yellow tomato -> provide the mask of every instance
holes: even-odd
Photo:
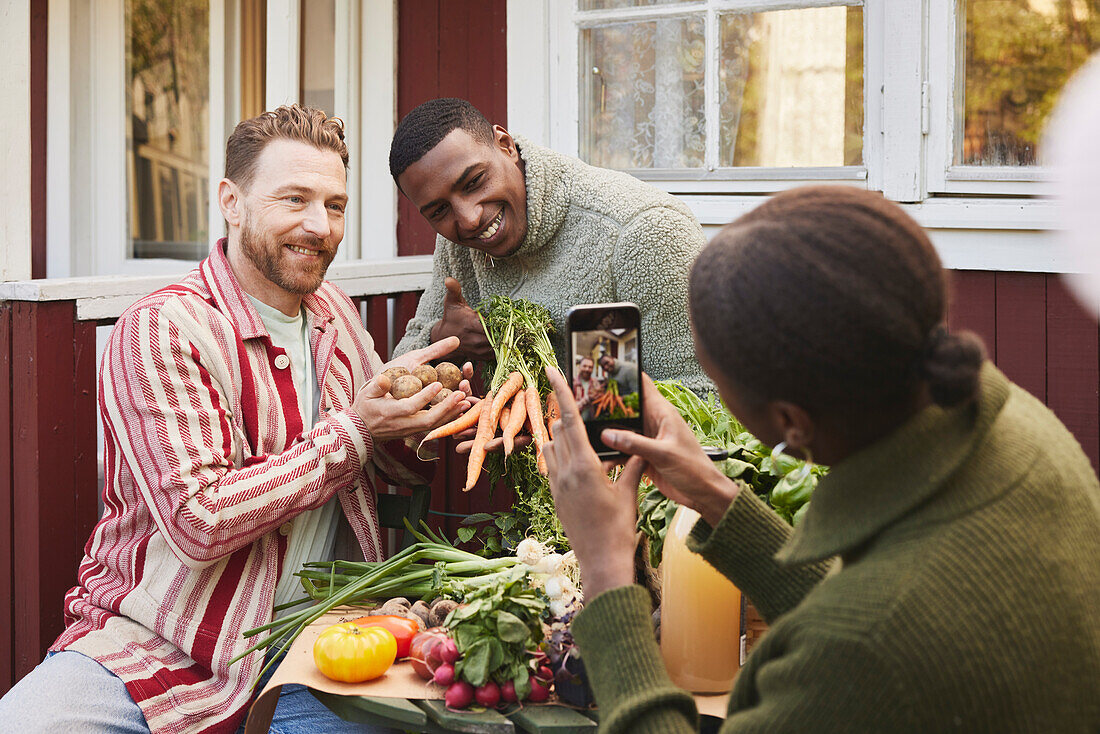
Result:
[[[322,632],[316,641],[313,649],[315,663],[322,674],[333,680],[352,683],[374,679],[384,674],[396,659],[397,644],[394,635],[387,629],[380,627],[369,627],[361,628],[352,623],[335,624]]]

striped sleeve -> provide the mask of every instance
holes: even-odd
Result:
[[[236,391],[221,387],[209,362],[224,358],[197,336],[191,340],[184,332],[198,319],[178,298],[162,304],[129,312],[115,327],[105,355],[102,370],[105,429],[117,436],[123,459],[155,521],[174,553],[187,565],[198,569],[224,558],[303,511],[320,506],[338,490],[353,483],[372,454],[372,441],[360,419],[345,412],[332,414],[278,455],[254,456],[235,466],[234,456],[240,456],[243,437],[234,421],[228,396]],[[248,359],[240,359],[241,381],[251,380]]]

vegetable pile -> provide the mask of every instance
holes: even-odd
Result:
[[[267,632],[263,639],[232,659],[230,664],[256,651],[275,646],[280,653],[286,650],[307,626],[337,607],[372,600],[402,596],[428,598],[456,594],[483,584],[493,584],[500,573],[521,563],[515,556],[489,559],[456,548],[441,536],[434,535],[425,526],[423,534],[413,531],[418,541],[383,562],[365,562],[335,561],[326,563],[310,562],[298,574],[309,597],[275,608],[279,611],[312,602],[302,610],[245,632],[246,639]],[[276,660],[274,656],[261,673]]]
[[[728,477],[742,481],[771,506],[789,523],[797,524],[808,508],[811,495],[819,480],[828,471],[826,467],[815,464],[805,473],[805,462],[786,454],[780,454],[773,462],[771,448],[751,435],[723,405],[716,395],[710,394],[704,400],[675,380],[655,382],[659,391],[678,411],[692,429],[701,446],[726,449],[729,456],[718,465]],[[678,505],[665,496],[644,476],[639,488],[639,514],[637,529],[648,538],[650,545],[650,563],[654,568],[660,563],[665,533]]]

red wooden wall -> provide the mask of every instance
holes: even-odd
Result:
[[[494,124],[507,125],[506,0],[401,0],[398,4],[398,56],[397,105],[399,119],[423,102],[438,97],[459,97],[469,100]],[[466,514],[491,509],[508,509],[512,501],[509,491],[497,491],[490,502],[488,482],[483,479],[469,494],[459,490],[465,484],[466,460],[453,457],[453,442],[448,441],[439,448],[442,456],[433,485],[431,508],[436,525],[446,527],[453,538],[457,519],[437,513]],[[434,253],[435,234],[424,219],[403,196],[399,196],[397,235],[399,255],[420,255]],[[413,314],[416,300],[414,296],[405,300],[395,322],[403,326]]]
[[[1016,273],[977,271],[957,271],[952,273],[952,298],[949,308],[949,324],[952,329],[967,328],[979,334],[985,342],[989,356],[1009,378],[1045,402],[1077,438],[1096,469],[1100,468],[1100,344],[1098,339],[1097,314],[1086,312],[1073,298],[1057,275],[1038,273]]]

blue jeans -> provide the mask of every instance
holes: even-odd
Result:
[[[73,651],[46,654],[46,659],[8,691],[0,700],[0,729],[24,734],[43,732],[102,732],[106,734],[150,734],[142,711],[133,701],[121,680],[93,659]],[[276,734],[301,734],[319,732],[330,734],[362,734],[367,731],[380,734],[391,730],[369,728],[340,719],[316,699],[305,686],[298,685],[283,686],[270,731]],[[269,674],[255,690],[261,690]]]
[[[121,680],[93,659],[72,651],[47,654],[46,659],[8,691],[0,701],[0,721],[6,731],[31,733],[44,732],[100,732],[112,734],[149,734],[149,729],[140,708],[133,702]]]

